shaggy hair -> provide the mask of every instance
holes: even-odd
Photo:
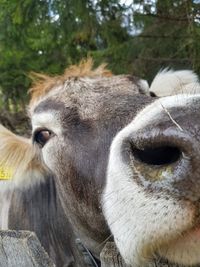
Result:
[[[152,95],[152,93],[156,96],[160,97],[173,95],[186,93],[189,94],[193,94],[200,93],[200,86],[198,76],[192,71],[188,70],[184,70],[176,71],[166,68],[158,72],[153,81],[149,90],[151,95]]]
[[[34,82],[32,87],[29,91],[31,95],[30,105],[35,102],[43,96],[47,94],[49,92],[56,86],[62,85],[65,81],[71,78],[87,77],[108,76],[112,76],[112,73],[106,68],[106,64],[102,64],[94,70],[93,65],[93,61],[91,58],[87,58],[89,59],[83,60],[78,64],[80,65],[73,65],[66,69],[62,75],[53,76],[49,76],[45,74],[36,73],[32,72],[31,75],[30,75]]]

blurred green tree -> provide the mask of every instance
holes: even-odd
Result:
[[[71,0],[15,0],[11,1],[5,0],[0,0],[0,79],[1,103],[8,109],[18,109],[23,108],[26,101],[26,93],[27,89],[30,85],[30,80],[27,74],[31,71],[44,72],[53,74],[62,72],[67,65],[78,62],[81,58],[86,57],[90,51],[97,51],[111,46],[115,46],[129,38],[125,28],[121,27],[122,21],[121,14],[124,8],[116,1],[109,1],[105,0],[96,3],[92,0],[79,0],[75,1]]]
[[[134,24],[138,27],[142,27],[142,32],[138,37],[141,44],[141,49],[139,53],[138,58],[135,62],[135,68],[136,64],[143,75],[152,79],[156,72],[163,67],[171,67],[176,69],[181,68],[188,68],[192,69],[198,73],[200,73],[200,26],[200,1],[182,0],[168,0],[164,1],[160,0],[155,1],[137,0],[133,2],[138,5],[134,10]]]
[[[161,67],[191,68],[200,73],[200,5],[199,1],[183,0],[136,0],[129,3],[121,0],[35,0],[0,0],[0,105],[9,110],[16,111],[24,108],[27,98],[26,94],[31,82],[28,77],[29,71],[43,72],[51,74],[61,73],[66,66],[78,62],[82,57],[92,56],[97,64],[106,61],[113,72],[117,74],[122,73],[131,73],[150,80]]]

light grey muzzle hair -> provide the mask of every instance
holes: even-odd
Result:
[[[145,266],[154,259],[155,255],[182,266],[193,266],[200,263],[200,223],[199,219],[200,213],[200,101],[200,95],[183,94],[158,99],[140,112],[131,123],[119,132],[112,142],[107,172],[107,180],[102,202],[105,216],[119,250],[126,263],[132,266]]]

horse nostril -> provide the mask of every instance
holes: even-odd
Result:
[[[134,147],[132,147],[132,153],[135,158],[136,159],[143,163],[150,165],[165,165],[174,163],[180,159],[182,153],[180,149],[174,146],[160,146],[158,147],[147,147],[143,149],[139,149]]]

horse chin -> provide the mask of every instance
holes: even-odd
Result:
[[[165,245],[158,250],[158,254],[162,259],[166,259],[168,262],[182,266],[199,266],[200,262],[200,227],[198,228],[196,227],[188,231],[172,242],[166,245]]]

